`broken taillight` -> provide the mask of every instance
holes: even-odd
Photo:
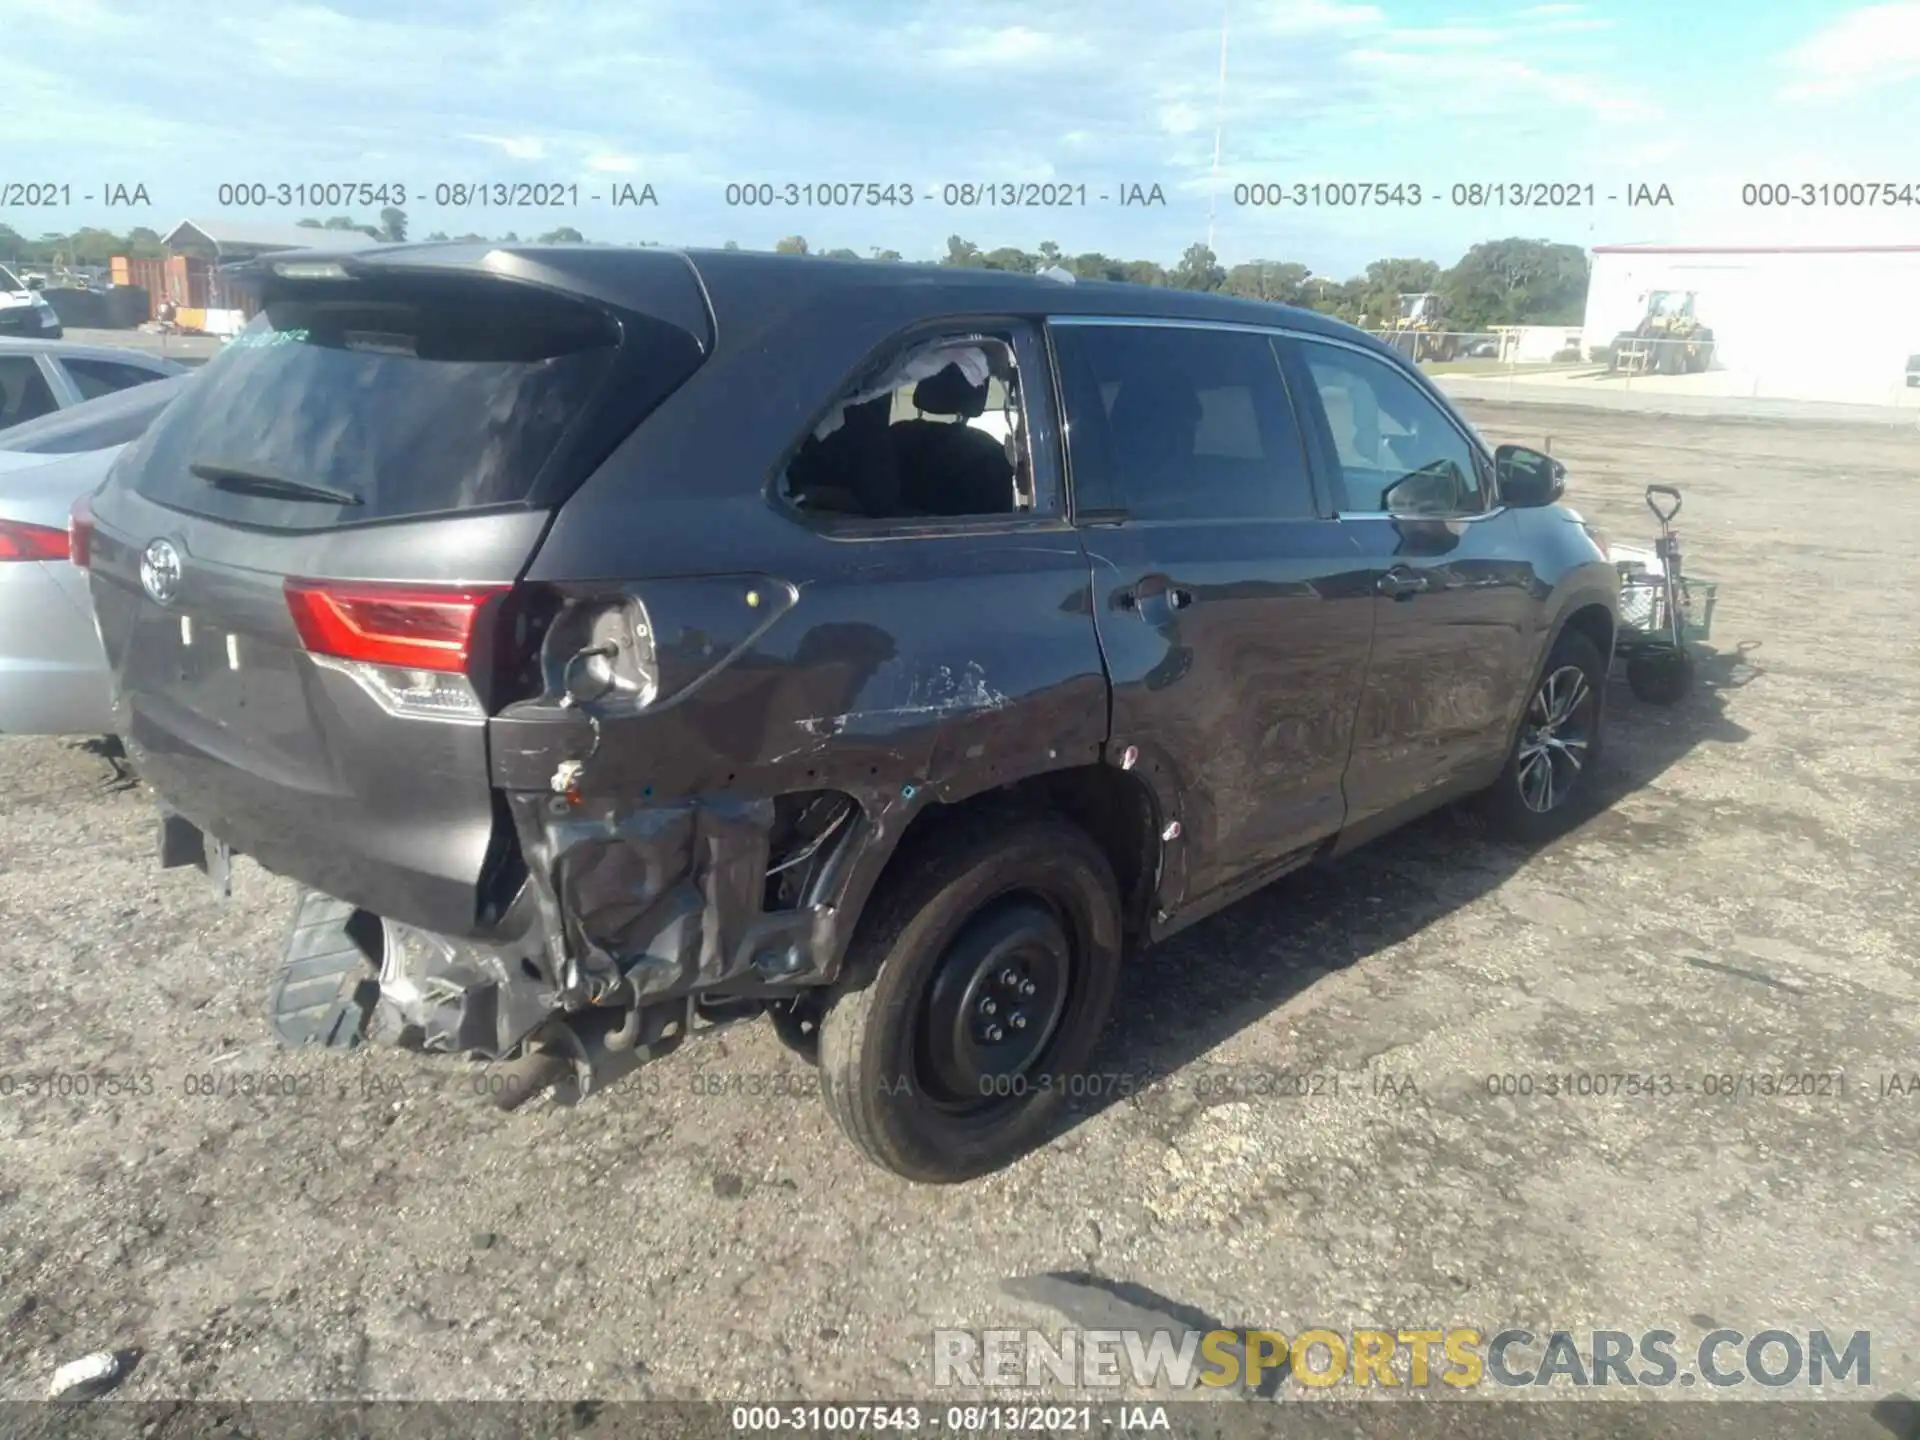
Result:
[[[68,556],[69,544],[67,531],[23,522],[0,520],[0,562],[65,560]]]
[[[67,536],[67,557],[75,566],[84,569],[89,567],[94,526],[90,505],[87,497],[83,495],[75,500],[71,508]]]
[[[389,712],[407,716],[478,719],[486,713],[471,680],[482,638],[478,625],[489,603],[510,592],[510,584],[434,586],[287,579],[283,587],[293,620],[306,651],[319,662],[351,675]]]

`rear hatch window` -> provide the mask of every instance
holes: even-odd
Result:
[[[307,530],[553,501],[550,470],[572,464],[579,480],[612,448],[604,432],[585,455],[574,445],[626,347],[653,345],[652,386],[622,388],[628,402],[675,389],[700,362],[699,343],[675,327],[628,320],[584,302],[496,279],[384,276],[368,280],[308,283],[269,297],[258,316],[203,371],[147,432],[121,471],[140,495],[172,509],[247,526]],[[627,429],[641,417],[629,407]]]

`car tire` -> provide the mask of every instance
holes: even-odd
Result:
[[[1500,776],[1482,798],[1492,826],[1502,837],[1524,843],[1539,843],[1559,835],[1583,817],[1594,792],[1594,774],[1602,755],[1607,665],[1593,641],[1579,631],[1562,632],[1534,682]],[[1564,702],[1566,711],[1555,721],[1550,713]],[[1553,726],[1543,744],[1543,722],[1550,720]]]
[[[1637,653],[1629,659],[1626,672],[1629,686],[1635,697],[1645,703],[1667,706],[1678,704],[1690,694],[1694,686],[1696,667],[1692,654],[1684,648]]]
[[[299,899],[283,949],[283,966],[272,987],[270,1001],[271,1026],[281,1045],[293,1048],[312,1045],[341,1050],[356,1049],[366,1038],[368,1025],[379,997],[378,970],[353,936],[356,907],[317,891],[306,890]]]
[[[833,998],[819,1024],[818,1047],[823,1097],[840,1129],[874,1163],[910,1181],[939,1184],[963,1182],[1004,1167],[1044,1139],[1093,1050],[1111,1008],[1123,950],[1120,894],[1109,860],[1084,830],[1059,818],[997,811],[936,831],[896,856],[866,907],[846,956],[851,985]]]

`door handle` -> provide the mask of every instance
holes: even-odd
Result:
[[[1138,581],[1115,592],[1114,603],[1121,609],[1157,624],[1164,618],[1164,611],[1184,609],[1193,603],[1195,596],[1190,588],[1174,585],[1164,574],[1152,574],[1141,577]]]
[[[1404,567],[1395,567],[1381,576],[1376,583],[1378,593],[1396,600],[1406,600],[1430,588],[1430,580],[1427,575]]]

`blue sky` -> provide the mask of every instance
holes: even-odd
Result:
[[[1229,0],[1226,104],[1218,106],[1221,7],[1122,0],[795,3],[695,0],[434,0],[175,6],[148,0],[0,0],[0,181],[70,182],[71,209],[0,211],[0,221],[26,233],[218,217],[221,181],[403,181],[413,230],[532,231],[570,223],[594,239],[763,245],[797,232],[818,248],[887,246],[930,257],[956,232],[984,246],[1040,243],[1169,261],[1207,232],[1216,117],[1223,119],[1214,245],[1223,260],[1292,259],[1340,276],[1385,253],[1451,261],[1474,240],[1521,233],[1582,243],[1920,242],[1920,209],[1754,211],[1739,203],[1743,181],[1920,180],[1920,0],[1860,7],[1790,0],[1473,5],[1463,0]],[[910,181],[923,193],[954,181],[1058,181],[1102,192],[1130,182],[1162,186],[1165,208],[955,212],[924,200],[907,210],[737,210],[723,203],[728,181]],[[1262,180],[1451,184],[1498,180],[1593,183],[1600,203],[1588,210],[1236,208],[1232,186]],[[429,193],[439,181],[651,182],[658,210],[437,212]],[[154,207],[140,216],[77,201],[109,180],[146,184]],[[1673,208],[1632,210],[1604,198],[1638,182],[1671,187]],[[291,222],[300,210],[253,213]]]

